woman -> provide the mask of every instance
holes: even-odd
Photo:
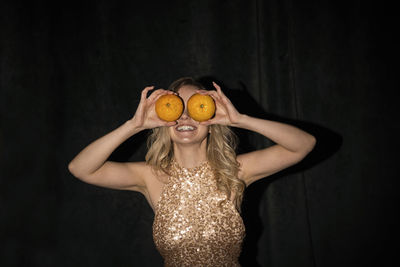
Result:
[[[153,227],[153,238],[157,248],[164,259],[165,266],[239,266],[238,260],[245,231],[239,211],[244,189],[255,181],[273,174],[302,160],[314,147],[316,140],[313,136],[295,127],[283,123],[251,117],[238,112],[216,83],[212,83],[216,90],[206,91],[203,86],[191,78],[184,77],[173,82],[168,90],[158,89],[147,98],[147,94],[153,87],[147,87],[142,91],[140,103],[134,116],[121,126],[90,144],[77,155],[68,166],[71,173],[82,181],[99,186],[116,189],[138,191],[144,195],[155,212]],[[156,101],[161,95],[177,93],[186,103],[190,96],[196,93],[207,94],[214,98],[216,105],[216,115],[206,122],[199,123],[190,118],[186,110],[176,122],[164,122],[157,117],[154,107]],[[153,133],[148,140],[149,149],[144,162],[130,162],[122,163],[107,161],[111,153],[128,138],[145,129],[152,129]],[[229,127],[238,127],[259,133],[277,143],[267,148],[235,156],[235,137]]]

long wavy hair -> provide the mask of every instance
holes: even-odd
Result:
[[[227,126],[215,124],[210,126],[210,132],[207,138],[207,146],[206,151],[207,155],[207,159],[214,171],[216,177],[218,189],[227,195],[227,199],[231,199],[232,193],[234,196],[234,203],[236,208],[240,213],[245,183],[238,178],[239,164],[236,158],[236,150],[238,139],[234,132]],[[148,151],[145,157],[147,163],[152,166],[154,170],[163,172],[168,174],[168,169],[174,156],[173,145],[169,134],[168,127],[158,127],[153,129],[147,140]],[[175,81],[169,86],[168,90],[178,92],[181,87],[185,85],[190,85],[206,91],[204,86],[190,77],[184,77]]]

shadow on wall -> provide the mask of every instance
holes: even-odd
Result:
[[[258,102],[250,95],[245,85],[240,83],[241,88],[237,89],[227,88],[224,83],[212,76],[208,76],[198,79],[208,90],[213,90],[212,81],[216,82],[238,110],[245,111],[247,115],[271,120],[289,124],[297,127],[315,136],[318,141],[312,152],[307,155],[302,161],[297,164],[268,177],[268,179],[262,179],[247,188],[244,197],[242,209],[242,215],[246,228],[246,234],[240,259],[242,266],[260,266],[257,260],[258,245],[259,239],[263,232],[263,227],[259,212],[262,195],[267,189],[271,182],[282,177],[301,172],[318,164],[336,153],[340,148],[342,144],[342,138],[339,134],[321,126],[306,122],[285,118],[265,112]],[[233,129],[240,139],[238,150],[238,154],[252,151],[256,149],[254,145],[250,141],[251,136],[248,131],[242,129],[234,128]]]

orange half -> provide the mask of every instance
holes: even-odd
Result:
[[[168,122],[175,121],[182,115],[184,106],[183,104],[183,100],[178,96],[174,94],[166,94],[158,98],[155,104],[155,110],[157,114],[160,119]]]
[[[214,99],[211,96],[207,95],[198,94],[196,93],[190,97],[187,103],[188,112],[189,116],[195,120],[200,122],[208,120],[214,116],[216,108]]]

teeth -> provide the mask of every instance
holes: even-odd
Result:
[[[176,129],[179,131],[185,131],[190,130],[190,131],[195,129],[194,127],[186,125],[182,125],[184,126],[180,126]]]

